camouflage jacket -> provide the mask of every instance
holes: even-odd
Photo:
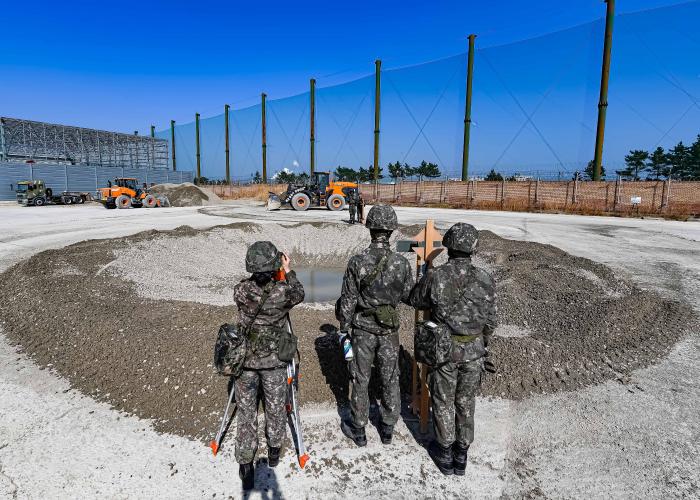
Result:
[[[411,305],[418,309],[430,309],[432,321],[447,325],[455,336],[478,336],[466,344],[458,341],[456,349],[465,351],[461,357],[465,360],[478,358],[484,355],[485,347],[488,343],[497,323],[496,315],[497,311],[495,285],[493,278],[489,273],[472,265],[470,258],[451,258],[444,265],[429,270],[411,292],[410,299]]]
[[[304,301],[304,290],[294,271],[290,271],[286,277],[286,281],[275,282],[262,308],[253,323],[249,331],[249,348],[244,365],[245,368],[258,369],[272,368],[286,365],[277,358],[277,345],[280,332],[287,328],[287,314],[296,305]],[[240,324],[249,325],[263,294],[264,288],[251,279],[245,279],[234,287],[234,299],[239,311]]]
[[[412,267],[406,258],[390,250],[388,237],[380,237],[380,239],[373,241],[367,249],[351,258],[348,264],[344,277],[341,295],[336,308],[336,317],[339,321],[341,331],[349,331],[351,326],[381,336],[392,332],[378,325],[374,317],[362,313],[379,306],[384,305],[397,306],[399,302],[408,303],[409,295],[415,281]],[[361,280],[373,273],[385,253],[388,257],[382,270],[377,274],[372,282],[362,287]]]
[[[359,200],[359,195],[357,190],[352,188],[345,188],[344,192],[346,199],[346,200],[349,205],[357,205]]]

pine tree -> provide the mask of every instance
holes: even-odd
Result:
[[[636,181],[640,180],[639,174],[647,168],[646,160],[649,158],[649,152],[642,150],[631,150],[629,154],[625,156],[626,169],[616,171],[617,174],[630,180]]]
[[[668,151],[667,156],[670,166],[669,178],[684,179],[688,177],[690,172],[691,154],[691,148],[685,146],[681,140],[678,144]]]
[[[648,179],[652,178],[656,180],[668,176],[669,172],[668,158],[663,148],[659,146],[650,154],[648,163],[647,164],[647,168],[649,172]]]
[[[389,163],[387,167],[388,169],[390,178],[396,180],[405,176],[405,172],[401,164],[398,160],[395,164]]]
[[[256,171],[252,181],[255,184],[261,184],[262,182],[262,178],[259,171]]]
[[[492,168],[485,178],[486,181],[503,181],[503,176]]]
[[[700,180],[700,133],[696,139],[690,147],[689,172],[688,176],[689,180]]]
[[[593,180],[594,176],[595,163],[592,159],[587,165],[586,169],[584,171],[585,178],[588,180]],[[605,180],[606,174],[605,169],[603,165],[601,165],[601,169],[600,180]]]

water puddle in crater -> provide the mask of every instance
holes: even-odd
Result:
[[[304,286],[305,294],[305,298],[304,302],[308,303],[329,302],[335,302],[340,295],[344,273],[344,269],[302,268],[295,268],[296,276]]]

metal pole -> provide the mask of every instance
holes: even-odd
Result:
[[[266,150],[267,146],[266,141],[266,94],[262,92],[261,96],[262,130],[262,180],[265,185],[267,182],[267,173]]]
[[[310,174],[313,175],[315,170],[315,87],[316,79],[310,79]]]
[[[615,4],[614,0],[606,0],[607,5],[605,34],[603,58],[599,101],[598,108],[598,117],[595,148],[593,181],[599,181],[601,176],[601,171],[605,126],[606,114],[608,103],[608,88],[610,67],[613,28],[614,16],[614,8]]]
[[[176,154],[175,131],[175,121],[171,119],[170,125],[171,123],[171,136],[172,158],[172,165],[173,171],[176,171]]]
[[[468,37],[469,42],[468,57],[467,79],[466,86],[466,102],[465,107],[464,130],[462,168],[462,181],[465,182],[468,180],[468,167],[469,159],[470,137],[471,116],[472,96],[473,67],[474,63],[474,58],[475,34],[470,34]]]
[[[200,139],[200,114],[196,112],[195,117],[195,121],[196,143],[196,176],[198,180],[201,178],[201,162]]]
[[[373,159],[374,163],[374,178],[375,182],[378,181],[379,171],[379,145],[380,123],[380,100],[381,66],[381,60],[376,60],[375,63],[376,68],[375,73],[375,111],[374,115],[375,120],[374,133],[374,155]]]
[[[230,162],[229,135],[230,137],[229,128],[229,110],[230,106],[226,103],[224,117],[225,115],[225,169],[226,183],[230,185]]]

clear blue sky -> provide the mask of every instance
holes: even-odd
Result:
[[[264,2],[158,1],[80,2],[4,1],[2,49],[0,57],[0,115],[129,132],[137,129],[146,134],[151,123],[164,130],[172,118],[186,124],[198,110],[204,117],[219,114],[225,102],[239,108],[257,103],[262,90],[272,99],[305,92],[312,75],[321,87],[344,82],[372,72],[374,58],[381,58],[387,68],[415,64],[465,52],[467,33],[478,33],[479,48],[507,44],[603,18],[606,5],[600,0],[482,1],[367,1],[339,2],[308,0],[304,2],[278,1]],[[618,14],[678,3],[673,0],[617,0]],[[599,53],[588,64],[599,72]]]

